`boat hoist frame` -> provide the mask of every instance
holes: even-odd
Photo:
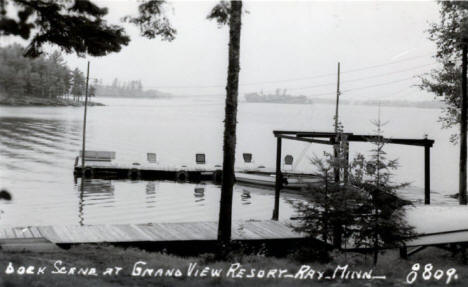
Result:
[[[395,144],[424,147],[424,204],[430,204],[430,151],[435,141],[426,137],[422,139],[388,138],[376,135],[361,135],[350,133],[323,132],[309,131],[296,131],[274,130],[273,133],[277,140],[276,165],[275,196],[275,200],[272,220],[278,220],[279,216],[279,199],[282,186],[281,158],[282,144],[283,139],[335,146],[344,143],[345,151],[345,157],[349,158],[349,142],[369,142],[376,139],[384,141],[389,144]],[[335,180],[339,181],[340,176],[338,170],[338,174],[335,173]],[[346,170],[343,178],[347,177]]]

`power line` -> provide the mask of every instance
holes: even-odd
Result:
[[[391,81],[378,84],[371,85],[354,88],[348,89],[349,90],[345,90],[342,92],[347,92],[352,91],[366,89],[370,88],[383,86],[388,85],[395,83],[403,82],[412,79],[414,79],[414,77],[410,77],[408,78],[407,78]]]
[[[382,74],[375,75],[371,76],[354,79],[353,79],[346,81],[342,81],[345,83],[353,82],[363,80],[381,77],[389,75],[396,74],[409,71],[416,70],[423,67],[432,66],[438,63],[429,63],[431,64],[427,64],[413,67],[407,69],[390,72]]]
[[[382,77],[394,74],[396,74],[409,71],[418,69],[422,67],[431,66],[437,64],[435,63],[430,63],[432,64],[427,64],[414,67],[402,70],[391,72],[380,74],[370,76],[366,77],[358,78],[345,81],[342,81],[343,84],[365,80]],[[294,90],[311,89],[326,86],[333,86],[337,84],[335,83],[331,82],[329,83],[319,84],[310,86],[287,89],[290,90]]]
[[[329,73],[325,74],[321,74],[313,76],[297,78],[293,78],[273,81],[254,82],[241,84],[240,86],[255,85],[259,84],[284,82],[295,81],[313,79],[327,77],[332,76],[336,76],[336,73]],[[389,62],[381,64],[369,66],[367,66],[360,68],[345,71],[341,72],[341,74],[346,73],[351,73],[365,70],[372,69],[384,66],[396,64],[398,63],[410,61],[421,58],[425,57],[427,56],[416,56],[414,57],[398,61]],[[424,66],[437,64],[435,63],[430,63],[432,64],[423,65],[420,67]],[[330,83],[334,85],[337,83]]]
[[[293,78],[278,80],[263,81],[246,83],[242,83],[239,85],[240,87],[260,85],[263,84],[274,84],[287,82],[291,82],[303,80],[308,80],[328,77],[337,75],[335,73],[328,73],[305,77],[297,78]],[[343,74],[346,74],[358,72],[377,68],[396,64],[404,62],[412,61],[420,58],[427,57],[422,55],[406,59],[374,65],[359,68],[340,72]],[[421,65],[402,70],[365,77],[343,81],[345,83],[354,82],[369,79],[381,77],[413,70],[437,64],[438,63],[430,63]],[[145,86],[146,89],[150,88],[157,89],[193,89],[216,88],[223,88],[226,86],[224,85],[214,85],[170,86]],[[335,85],[335,82],[328,83],[324,83],[310,86],[288,89],[289,90],[293,90],[310,89],[315,88]],[[93,79],[98,79],[96,78],[90,78]]]
[[[423,67],[432,66],[438,63],[430,63],[428,64],[420,65],[406,69],[385,73],[370,76],[343,81],[343,83],[347,83],[376,78],[382,77],[409,71],[416,70]],[[145,88],[172,89],[177,89],[200,88],[213,88],[224,87],[224,85],[211,85],[207,86],[156,86],[148,86]],[[328,86],[333,86],[337,84],[334,82],[328,82],[330,83],[325,83],[309,86],[289,89],[289,90],[308,89],[321,87]],[[262,83],[274,83],[291,81],[293,80],[283,80],[281,81],[277,81],[275,82],[271,81]],[[240,84],[241,87],[247,86],[247,84]],[[253,83],[250,84],[253,85]],[[256,83],[259,84],[261,83]]]
[[[387,82],[376,84],[347,89],[341,91],[341,94],[352,92],[358,90],[368,89],[370,88],[383,86],[406,81],[412,79],[414,79],[414,77],[408,77],[410,78],[405,78]],[[328,93],[324,93],[308,95],[310,97],[319,97],[323,96],[336,95],[336,92],[326,92]],[[289,89],[292,90],[296,90],[305,89],[307,88],[299,88],[295,89]]]
[[[389,62],[375,65],[359,68],[354,69],[342,72],[343,73],[347,73],[360,71],[370,69],[376,68],[389,65],[398,64],[398,63],[410,61],[421,58],[426,58],[426,56],[422,55],[418,56],[417,56],[401,60],[397,61]]]

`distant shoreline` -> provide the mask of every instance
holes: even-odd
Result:
[[[124,96],[117,96],[101,95],[97,95],[94,97],[99,98],[115,98],[120,99],[118,98],[129,99],[170,99],[174,98],[170,96],[157,96],[153,95],[143,96],[130,96],[132,95]]]
[[[393,107],[419,108],[432,109],[438,109],[442,108],[446,105],[440,102],[432,101],[410,102],[412,101],[383,101],[379,102],[375,101],[341,101],[339,105],[349,105],[372,106]],[[259,101],[248,101],[246,100],[243,102],[251,104],[261,103],[278,104],[288,104],[313,105],[318,104],[333,105],[337,104],[335,100],[312,99],[311,102],[306,103],[286,102]]]
[[[9,97],[5,96],[0,96],[0,106],[35,106],[58,107],[66,107],[64,106],[80,107],[84,105],[84,101],[80,101],[78,102],[71,99],[59,98],[45,98],[25,96],[20,97],[12,96]],[[105,106],[104,104],[90,101],[88,101],[88,106]]]

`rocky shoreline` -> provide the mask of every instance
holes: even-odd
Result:
[[[61,98],[50,98],[28,97],[10,97],[0,96],[0,106],[59,106],[67,106],[80,107],[84,105],[84,101],[77,102],[71,99]],[[88,101],[88,106],[103,106],[105,105],[100,103]]]

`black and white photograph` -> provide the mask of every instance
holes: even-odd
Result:
[[[0,286],[431,286],[468,286],[467,112],[468,108],[468,1],[370,1],[227,0],[0,0]]]

